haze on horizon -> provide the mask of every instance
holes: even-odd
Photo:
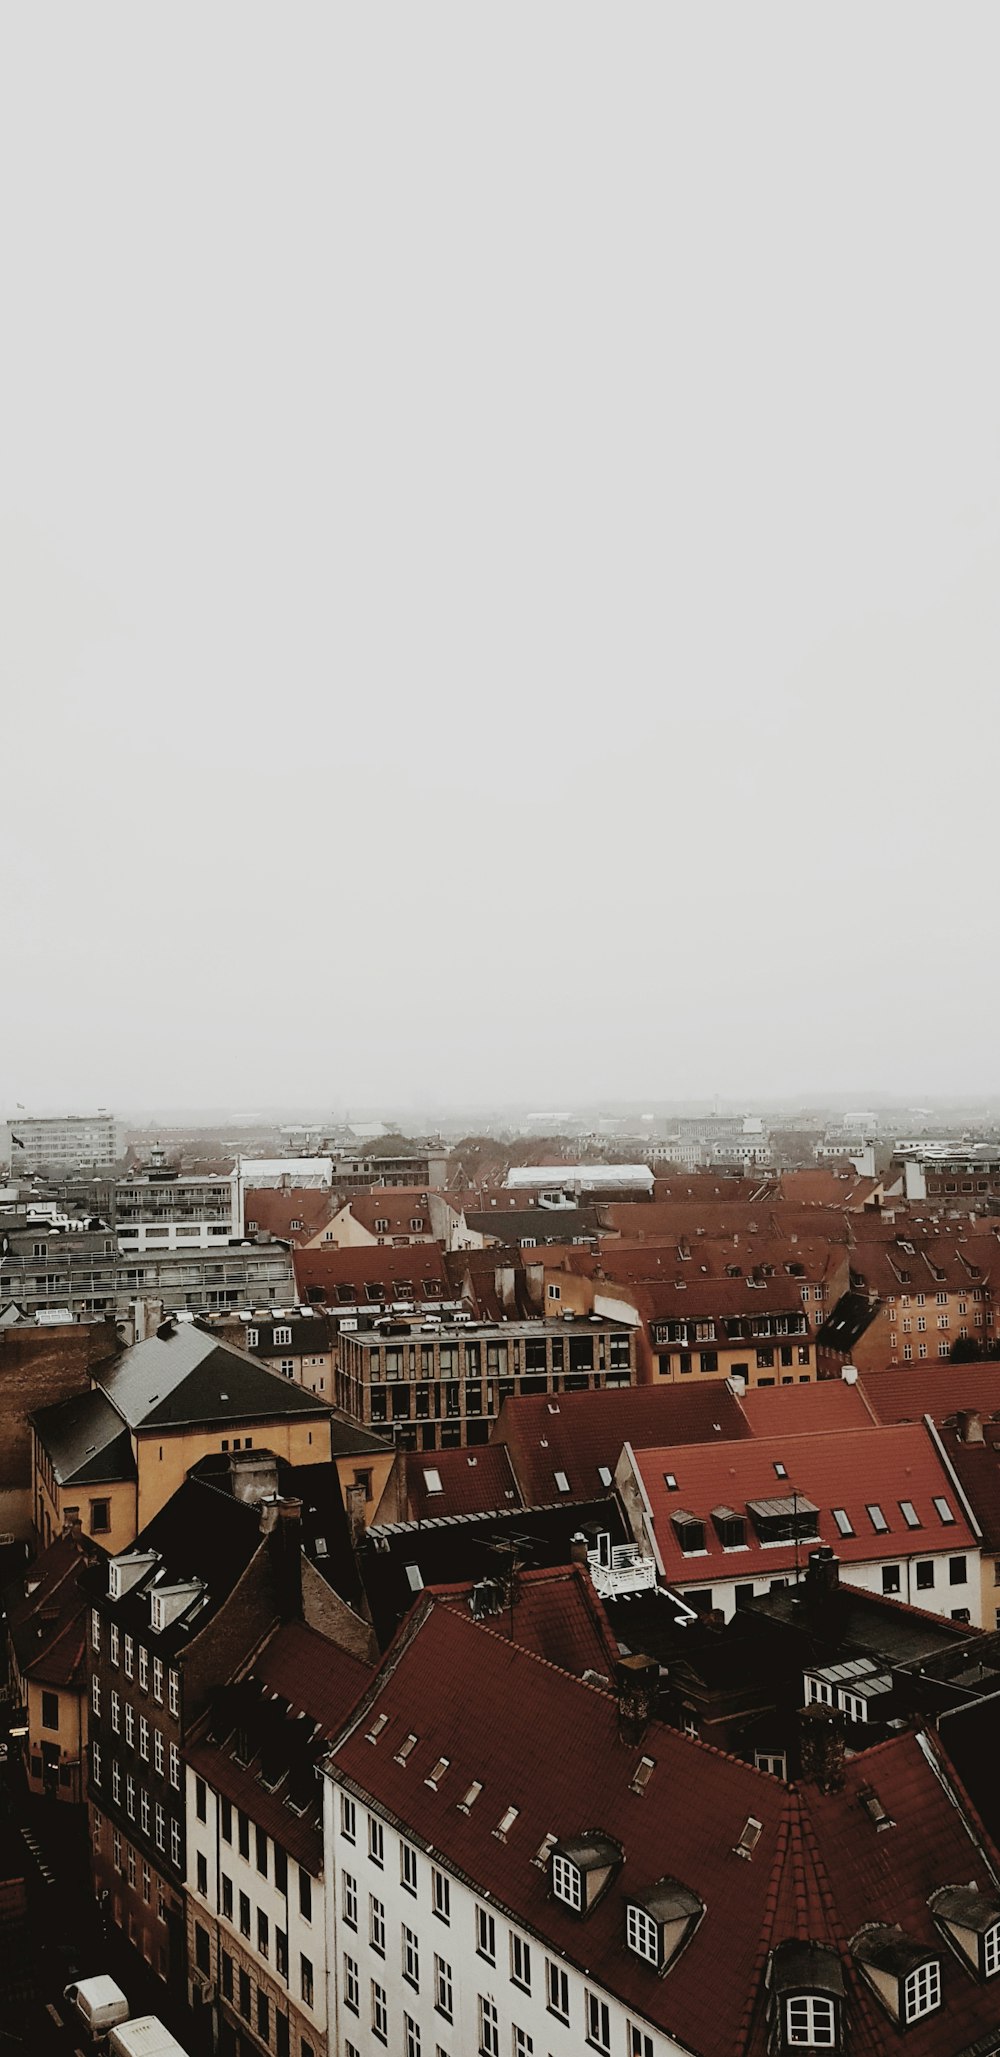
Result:
[[[659,6],[430,7],[150,10],[109,3],[8,14],[1,71],[6,394],[0,514],[4,894],[0,1108],[551,1105],[609,1100],[899,1095],[919,1103],[998,1093],[992,785],[1000,653],[995,92],[1000,22],[991,7]]]

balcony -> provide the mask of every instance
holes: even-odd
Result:
[[[592,1583],[599,1597],[609,1599],[651,1588],[656,1585],[656,1567],[653,1559],[642,1554],[636,1544],[626,1544],[609,1547],[607,1537],[601,1537],[596,1548],[588,1549],[587,1560]]]

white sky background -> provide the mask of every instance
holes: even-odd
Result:
[[[1000,22],[995,6],[585,4],[136,5],[9,8],[0,31],[0,620],[3,891],[0,961],[0,1107],[577,1101],[890,1089],[919,1096],[997,1090],[996,811],[1000,128],[995,115]]]

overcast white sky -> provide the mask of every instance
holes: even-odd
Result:
[[[919,1095],[998,1091],[995,802],[1000,604],[997,17],[996,6],[639,4],[114,5],[9,8],[0,33],[2,831],[0,1114],[14,1107],[492,1102],[892,1090]]]

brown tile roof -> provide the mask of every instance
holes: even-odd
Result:
[[[396,1291],[397,1283],[409,1281],[415,1288],[414,1299],[449,1299],[458,1297],[452,1290],[444,1271],[443,1254],[437,1243],[416,1243],[402,1249],[376,1245],[346,1249],[300,1248],[293,1252],[297,1289],[303,1301],[334,1306],[347,1303],[350,1294],[363,1303],[368,1285],[382,1285],[384,1298],[390,1300],[409,1297]]]
[[[105,1556],[99,1546],[73,1532],[57,1537],[26,1572],[7,1589],[4,1598],[8,1630],[21,1674],[38,1683],[80,1691],[86,1688],[86,1631],[89,1603],[76,1582],[82,1569]]]
[[[990,1360],[968,1363],[931,1360],[864,1372],[858,1380],[876,1420],[883,1423],[919,1421],[928,1413],[938,1423],[961,1410],[977,1410],[985,1416],[1000,1415],[1000,1360]]]
[[[752,1433],[741,1408],[724,1381],[709,1386],[644,1386],[586,1392],[514,1397],[504,1401],[491,1441],[505,1443],[526,1505],[546,1505],[565,1499],[588,1499],[611,1489],[601,1470],[613,1475],[625,1442],[718,1440],[743,1439]],[[555,1474],[565,1475],[569,1491],[561,1494]]]
[[[258,1231],[295,1244],[304,1242],[324,1229],[336,1210],[336,1203],[328,1191],[315,1188],[291,1188],[270,1187],[246,1190],[244,1214],[248,1235]]]
[[[406,1453],[408,1519],[414,1521],[468,1513],[486,1512],[523,1503],[511,1468],[507,1449],[501,1445],[487,1445],[474,1448]]]
[[[849,1384],[840,1379],[831,1379],[787,1388],[751,1389],[741,1396],[738,1403],[754,1435],[824,1433],[832,1430],[870,1426],[875,1418],[867,1403],[861,1384]]]

